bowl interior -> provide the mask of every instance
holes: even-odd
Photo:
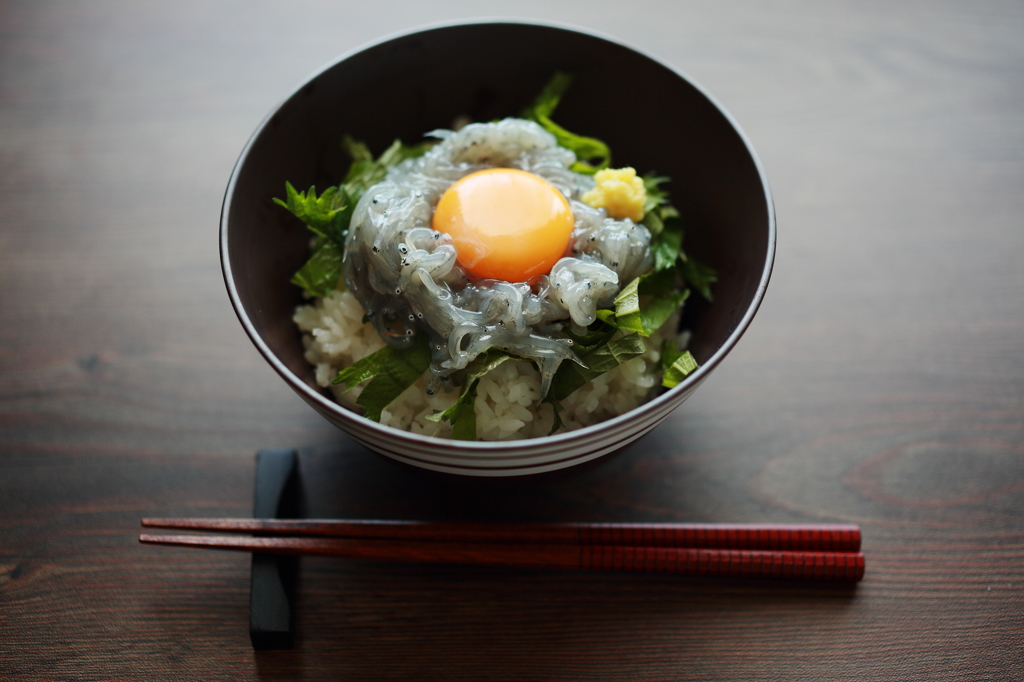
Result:
[[[775,232],[770,197],[751,150],[725,114],[697,87],[655,60],[609,40],[564,28],[516,23],[488,23],[438,27],[388,40],[346,57],[315,75],[264,121],[239,160],[225,200],[224,252],[241,315],[284,367],[307,385],[312,385],[312,369],[304,359],[300,336],[290,318],[302,294],[287,282],[308,256],[309,232],[271,199],[283,196],[286,180],[303,190],[314,184],[320,192],[341,180],[349,163],[339,143],[346,133],[367,143],[376,155],[397,137],[411,144],[431,130],[450,126],[461,115],[481,122],[519,114],[557,69],[577,75],[556,113],[557,122],[575,132],[605,140],[613,151],[613,166],[633,166],[641,173],[652,171],[671,177],[668,189],[686,224],[685,250],[718,270],[714,305],[702,306],[698,295],[690,298],[686,323],[693,332],[691,350],[700,364],[718,361],[759,302],[771,265]]]

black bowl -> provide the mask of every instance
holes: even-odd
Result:
[[[721,106],[683,74],[637,50],[579,29],[505,21],[437,26],[386,39],[345,55],[308,79],[264,120],[245,147],[228,185],[221,218],[221,255],[227,289],[241,322],[260,352],[295,391],[321,414],[371,448],[410,463],[448,471],[504,475],[554,469],[592,459],[647,432],[688,396],[735,344],[752,319],[767,287],[774,256],[776,231],[771,194],[756,155],[743,133]],[[288,181],[300,189],[315,185],[320,191],[339,182],[349,163],[339,144],[345,133],[366,142],[376,154],[398,137],[409,144],[421,140],[426,131],[448,127],[461,115],[481,122],[519,114],[557,70],[572,72],[576,79],[556,111],[556,120],[571,131],[605,140],[613,151],[613,164],[671,177],[669,191],[686,224],[685,251],[718,270],[713,304],[701,305],[695,295],[688,304],[685,324],[693,333],[690,349],[701,366],[680,385],[625,416],[569,434],[508,444],[449,442],[408,434],[364,420],[334,402],[313,380],[292,315],[303,296],[288,280],[309,256],[309,232],[273,202]],[[615,438],[601,428],[611,424],[617,429]]]

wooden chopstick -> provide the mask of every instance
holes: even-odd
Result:
[[[476,543],[493,543],[663,547],[775,551],[855,552],[860,550],[861,534],[858,526],[846,524],[795,525],[759,524],[555,523],[490,524],[486,523],[449,523],[404,521],[311,519],[307,520],[226,518],[151,518],[142,520],[142,526],[169,529],[309,537],[336,537],[389,540]]]
[[[324,537],[280,537],[186,536],[141,534],[141,543],[291,555],[307,555],[419,563],[494,565],[513,567],[568,569],[747,577],[761,577],[856,582],[864,576],[864,558],[861,552],[733,550],[727,549],[588,545],[522,544],[470,542],[345,539]]]

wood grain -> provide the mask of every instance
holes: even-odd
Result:
[[[776,197],[780,238],[774,277],[755,323],[713,378],[661,427],[615,457],[565,475],[508,483],[454,479],[409,469],[365,451],[317,417],[275,376],[246,339],[227,302],[217,260],[216,230],[222,192],[237,154],[265,112],[320,63],[383,34],[430,21],[510,12],[489,0],[415,3],[118,2],[0,2],[0,678],[15,680],[190,680],[417,679],[674,680],[699,679],[959,680],[1024,678],[1024,234],[1024,134],[1024,13],[1018,3],[668,3],[520,3],[515,13],[590,27],[619,37],[673,63],[708,88],[735,116],[761,156]],[[494,567],[416,566],[309,558],[301,560],[294,650],[254,653],[247,637],[248,556],[138,546],[140,517],[249,515],[254,453],[265,447],[298,447],[308,516],[450,521],[859,523],[868,570],[857,588],[736,579],[576,573]]]

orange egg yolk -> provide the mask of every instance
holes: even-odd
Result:
[[[497,168],[472,173],[458,180],[443,194],[435,210],[432,225],[435,230],[451,235],[457,250],[459,264],[473,277],[522,283],[537,275],[548,273],[553,265],[565,255],[574,225],[574,219],[568,200],[550,182],[534,174],[515,169]]]

